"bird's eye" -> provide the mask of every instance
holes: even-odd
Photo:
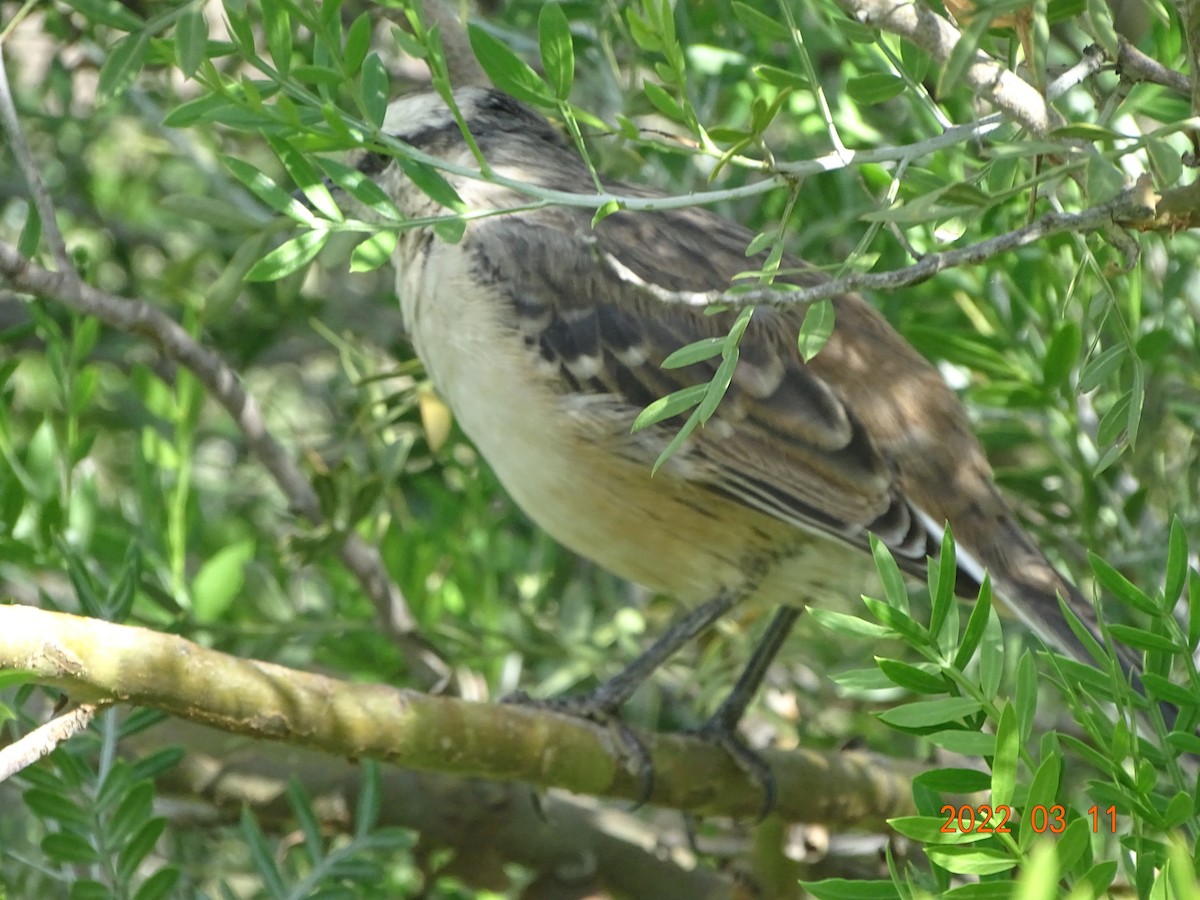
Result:
[[[357,166],[358,170],[364,174],[371,176],[381,173],[392,161],[393,157],[387,153],[369,152],[362,157]]]

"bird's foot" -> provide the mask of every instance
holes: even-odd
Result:
[[[757,821],[762,822],[773,811],[777,797],[777,783],[772,769],[762,756],[749,746],[736,730],[736,726],[728,723],[719,710],[715,715],[700,727],[689,731],[691,735],[721,748],[731,757],[737,766],[758,782],[762,789],[764,797]]]
[[[502,703],[549,711],[584,720],[605,728],[616,737],[619,748],[630,771],[636,772],[640,782],[639,792],[634,802],[634,809],[641,807],[649,800],[654,788],[654,768],[650,753],[637,733],[620,718],[618,710],[604,699],[603,692],[554,698],[534,698],[521,690],[500,698]]]

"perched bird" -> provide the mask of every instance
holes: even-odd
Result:
[[[434,385],[517,504],[556,540],[618,575],[688,603],[694,610],[633,666],[594,694],[585,712],[609,713],[671,652],[739,603],[781,607],[765,647],[714,721],[729,732],[801,607],[827,596],[856,596],[870,574],[869,535],[878,536],[906,572],[922,577],[948,522],[957,541],[957,593],[973,597],[986,569],[1005,604],[1048,642],[1079,655],[1084,653],[1060,612],[1058,596],[1098,635],[1094,606],[1051,566],[997,491],[988,463],[958,400],[935,369],[861,296],[845,293],[833,301],[837,324],[825,347],[806,364],[796,348],[803,307],[757,307],[740,342],[740,359],[716,414],[653,474],[651,468],[680,425],[678,418],[633,433],[633,420],[653,400],[712,379],[720,358],[664,370],[663,359],[686,344],[727,335],[737,311],[709,315],[686,296],[727,290],[735,275],[764,262],[745,254],[753,233],[702,208],[617,212],[592,226],[592,209],[539,205],[517,191],[488,181],[446,174],[469,210],[498,213],[469,219],[461,241],[447,244],[426,227],[402,231],[396,253],[397,289],[406,326]],[[591,194],[594,181],[578,153],[540,114],[501,92],[472,86],[453,95],[460,116],[492,170],[501,177],[555,191]],[[384,131],[424,153],[458,166],[479,168],[453,113],[436,94],[419,92],[392,103]],[[445,214],[386,154],[369,154],[360,161],[407,217]],[[780,281],[812,285],[823,278],[801,261],[784,257]],[[644,188],[614,183],[616,195],[657,196]]]

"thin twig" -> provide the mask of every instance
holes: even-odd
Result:
[[[283,446],[268,431],[260,406],[244,389],[236,372],[214,351],[198,343],[179,324],[147,302],[113,295],[79,282],[72,273],[54,273],[35,265],[6,242],[0,242],[0,272],[14,288],[55,301],[85,315],[93,316],[119,331],[154,341],[168,357],[194,374],[231,416],[251,450],[275,480],[294,511],[316,526],[325,522],[315,490]],[[376,610],[393,639],[409,654],[415,677],[429,687],[443,682],[449,673],[446,665],[419,635],[418,627],[398,587],[388,577],[378,551],[352,534],[346,536],[339,550],[340,557],[374,603]]]
[[[0,750],[0,783],[48,755],[59,745],[87,728],[97,712],[97,705],[85,704],[46,723]]]
[[[664,303],[698,306],[724,304],[737,308],[753,305],[784,307],[809,304],[857,290],[892,290],[924,281],[949,268],[978,264],[992,257],[1042,240],[1058,233],[1094,231],[1118,224],[1130,226],[1153,217],[1154,211],[1138,201],[1144,192],[1136,187],[1105,203],[1077,213],[1050,213],[1023,227],[964,248],[928,254],[911,266],[880,273],[854,273],[796,290],[781,290],[778,283],[772,287],[738,292],[684,292],[668,291],[638,280],[639,285]]]
[[[55,209],[32,155],[23,135],[7,75],[2,43],[0,46],[0,122],[25,179],[41,222],[41,228],[59,272],[75,274],[75,270],[62,235],[57,224]]]

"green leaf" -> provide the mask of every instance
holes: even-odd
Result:
[[[802,73],[763,64],[752,66],[752,72],[764,83],[775,87],[805,90],[809,90],[809,81]]]
[[[1017,667],[1017,679],[1015,709],[1019,722],[1019,734],[1023,744],[1027,744],[1031,739],[1038,701],[1038,676],[1036,663],[1032,652],[1027,649],[1021,655]]]
[[[1200,698],[1191,690],[1157,674],[1147,672],[1142,675],[1142,682],[1150,696],[1155,699],[1168,702],[1181,708],[1194,706],[1200,703]]]
[[[1095,389],[1105,382],[1111,374],[1115,373],[1125,359],[1128,352],[1128,347],[1122,344],[1109,348],[1087,362],[1081,374],[1078,388],[1079,394],[1087,393]]]
[[[813,607],[808,610],[807,614],[824,627],[836,633],[853,637],[880,638],[895,638],[895,632],[891,629],[866,620],[859,617],[835,611]]]
[[[370,236],[355,247],[352,253],[349,271],[353,273],[374,271],[387,264],[395,250],[398,243],[398,233],[394,231],[381,231]]]
[[[1082,333],[1079,325],[1074,322],[1064,322],[1056,331],[1047,348],[1042,369],[1043,384],[1048,388],[1057,388],[1066,386],[1071,372],[1079,359],[1082,347]]]
[[[466,205],[452,186],[437,170],[430,166],[398,155],[396,160],[408,178],[424,193],[440,205],[458,214],[466,213]],[[461,227],[465,227],[465,223],[461,223]]]
[[[574,75],[575,64],[572,39],[569,23],[559,3],[544,3],[538,18],[538,31],[539,47],[544,70],[556,97],[564,102],[569,97]]]
[[[381,806],[380,767],[378,763],[372,760],[365,760],[361,763],[362,769],[362,776],[360,780],[360,792],[356,806],[355,825],[355,835],[360,839],[365,838],[376,825]]]
[[[899,706],[876,713],[877,717],[891,726],[912,729],[928,728],[953,722],[978,713],[982,710],[982,705],[972,698],[960,697],[948,697],[935,700],[919,701]]]
[[[1058,795],[1062,771],[1062,761],[1060,756],[1050,754],[1045,757],[1035,772],[1021,804],[1028,816],[1030,810],[1038,806],[1049,808],[1055,805]],[[1022,828],[1020,835],[1021,848],[1028,848],[1038,834],[1031,828]],[[1010,795],[1006,801],[994,800],[996,804],[1011,805],[1014,801],[1014,795]]]
[[[637,432],[686,412],[698,404],[704,397],[708,388],[708,383],[686,387],[652,402],[636,418],[631,429],[632,432]]]
[[[1187,580],[1188,626],[1187,636],[1189,648],[1194,650],[1200,642],[1200,574],[1196,570],[1190,569]]]
[[[109,807],[125,798],[129,793],[135,783],[129,764],[123,760],[119,760],[108,771],[96,792],[95,806],[97,812],[109,813]]]
[[[851,99],[862,105],[872,105],[885,102],[903,93],[907,89],[904,80],[894,75],[883,73],[869,73],[869,74],[849,79],[846,83],[846,90]]]
[[[1169,535],[1163,594],[1165,602],[1164,609],[1169,610],[1175,606],[1185,587],[1188,573],[1188,544],[1185,529],[1178,515],[1174,515],[1172,519]]]
[[[664,116],[672,121],[682,123],[686,121],[684,110],[677,100],[673,97],[662,87],[654,82],[647,81],[642,84],[643,92],[652,105]]]
[[[1150,632],[1136,627],[1114,624],[1109,627],[1109,632],[1120,642],[1139,650],[1162,651],[1177,655],[1186,654],[1186,649],[1168,637]]]
[[[1116,197],[1126,187],[1126,178],[1122,171],[1112,162],[1096,154],[1087,156],[1084,170],[1088,202],[1093,205],[1101,203]]]
[[[304,225],[317,225],[317,220],[311,211],[287,191],[283,190],[275,181],[252,165],[238,158],[225,156],[221,158],[225,165],[238,181],[244,185],[257,197],[271,208]]]
[[[990,778],[988,773],[975,769],[952,767],[945,767],[924,772],[914,777],[913,784],[932,791],[955,794],[967,794],[985,791],[990,787]]]
[[[539,106],[554,106],[556,102],[554,93],[534,70],[505,45],[484,30],[473,25],[469,27],[470,44],[478,61],[494,85],[519,100]]]
[[[926,739],[938,746],[952,752],[970,756],[984,757],[993,755],[995,751],[995,738],[992,734],[970,730],[947,730],[925,735]]]
[[[77,826],[81,829],[89,827],[92,821],[91,816],[82,809],[73,798],[60,792],[34,787],[23,792],[22,798],[28,809],[41,819]]]
[[[872,534],[869,540],[873,559],[882,582],[887,603],[894,608],[907,614],[909,608],[907,588],[902,575],[891,553],[885,544]]]
[[[360,101],[364,113],[369,122],[377,129],[383,127],[391,92],[389,78],[386,67],[377,53],[369,53],[362,67]]]
[[[1002,709],[996,729],[996,751],[992,761],[991,804],[995,806],[1011,806],[1015,795],[1017,776],[1017,767],[1020,755],[1021,741],[1016,714],[1011,703],[1006,701]]]
[[[1002,630],[996,610],[992,607],[989,611],[980,645],[979,682],[984,696],[996,696],[1003,675],[1005,651]]]
[[[43,836],[40,845],[43,853],[52,860],[60,863],[71,864],[95,864],[98,860],[97,851],[91,845],[85,837],[67,831],[61,831]]]
[[[798,336],[798,350],[803,360],[807,362],[813,359],[826,344],[833,331],[835,324],[835,311],[831,300],[827,299],[812,303],[806,311]]]
[[[165,829],[165,818],[155,817],[146,821],[128,841],[123,843],[120,849],[117,871],[120,878],[124,881],[129,881],[137,871],[141,864],[154,848]]]
[[[289,896],[281,873],[276,864],[274,855],[267,843],[248,806],[244,806],[242,811],[240,823],[241,832],[255,869],[262,879],[264,887],[272,897],[281,898]]]
[[[286,76],[290,68],[293,48],[292,35],[292,28],[288,11],[282,0],[259,0],[263,19],[263,27],[268,51],[280,75]]]
[[[292,776],[288,780],[286,791],[290,807],[297,820],[309,857],[315,863],[324,857],[324,842],[321,832],[321,827],[314,812],[311,800],[296,777]]]
[[[597,209],[591,220],[591,227],[594,228],[604,219],[613,214],[621,210],[621,204],[615,200],[608,200],[600,206]]]
[[[979,830],[963,831],[946,829],[946,817],[926,816],[906,816],[888,819],[887,823],[898,833],[924,844],[940,845],[944,844],[955,845],[972,843],[991,838],[991,833]]]
[[[316,211],[328,219],[341,222],[344,218],[322,177],[310,161],[308,156],[298,150],[286,140],[268,136],[267,141],[294,182],[299,187]]]
[[[931,610],[929,632],[934,639],[938,638],[954,606],[957,575],[956,548],[949,522],[944,529],[938,558],[930,563],[928,570],[928,579],[931,601]]]
[[[366,11],[357,16],[347,31],[343,51],[343,65],[345,74],[349,76],[355,76],[362,66],[370,49],[373,24],[372,16]]]
[[[142,757],[136,760],[131,767],[131,773],[134,780],[152,779],[178,765],[186,755],[182,747],[167,747]]]
[[[102,107],[119,95],[123,93],[131,86],[145,64],[149,48],[149,37],[145,31],[137,31],[126,35],[113,46],[101,67],[97,86],[96,99],[96,107]]]
[[[1172,829],[1181,827],[1193,816],[1194,808],[1194,802],[1192,797],[1188,792],[1178,791],[1171,798],[1163,815],[1167,827]]]
[[[1083,860],[1089,849],[1091,840],[1091,828],[1087,818],[1076,818],[1069,822],[1067,826],[1058,838],[1056,848],[1058,871],[1060,876],[1072,871],[1079,862]]]
[[[42,222],[36,204],[30,203],[27,208],[26,219],[19,236],[17,248],[20,255],[28,259],[33,258],[41,241],[42,233]]]
[[[172,895],[180,878],[181,873],[180,869],[174,866],[164,866],[147,878],[138,889],[134,895],[134,900],[161,900]]]
[[[193,580],[191,589],[193,613],[197,621],[205,624],[218,621],[237,597],[243,586],[246,566],[254,558],[256,547],[254,539],[247,539],[227,546],[219,551],[201,566]]]
[[[792,38],[791,31],[784,23],[743,2],[734,2],[732,6],[733,12],[738,21],[750,32],[770,41],[781,41],[790,42]]]
[[[728,342],[723,352],[723,357],[712,379],[708,384],[704,397],[693,415],[698,419],[699,425],[707,422],[715,412],[720,402],[724,398],[732,379],[739,356],[739,352],[736,345],[730,346]]]
[[[684,367],[710,359],[721,354],[727,341],[725,336],[700,339],[673,352],[660,364],[663,369],[675,369]]]
[[[78,10],[91,22],[127,32],[131,32],[143,28],[146,23],[117,0],[65,0],[66,5]]]
[[[188,78],[194,77],[207,50],[208,30],[207,20],[201,6],[194,6],[184,10],[175,26],[174,34],[176,63],[182,74]]]
[[[343,190],[374,213],[384,218],[397,222],[402,221],[403,217],[399,210],[374,180],[359,170],[339,162],[321,157],[316,157],[315,161],[334,185]],[[454,193],[447,183],[447,189]]]
[[[892,683],[915,693],[928,694],[944,694],[950,686],[946,680],[923,669],[901,661],[882,657],[875,657],[876,663]]]
[[[877,619],[916,646],[922,646],[929,644],[929,636],[926,630],[908,614],[886,603],[863,595],[862,601]]]
[[[931,862],[955,874],[984,876],[1009,871],[1017,866],[1019,861],[1004,851],[985,847],[958,846],[927,847],[925,851]]]
[[[247,281],[274,281],[291,274],[311,262],[324,246],[330,237],[330,232],[319,228],[302,233],[269,253],[252,266],[245,276]]]
[[[799,882],[806,896],[810,896],[816,900],[901,900],[905,896],[892,881],[873,881],[832,878],[816,882]]]

